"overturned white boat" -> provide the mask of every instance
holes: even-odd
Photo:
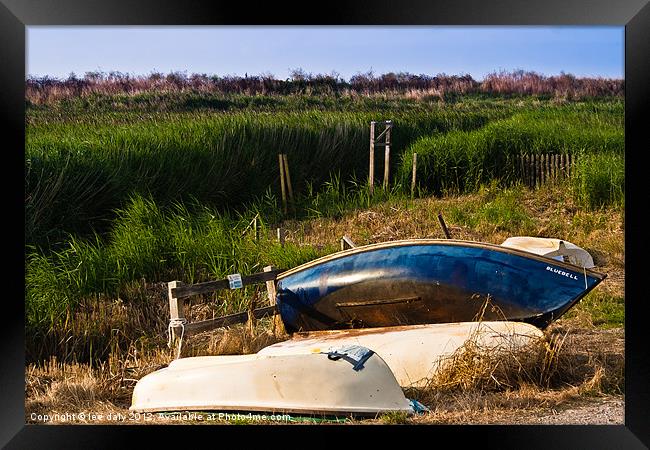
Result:
[[[382,412],[391,411],[415,412],[417,405],[406,399],[392,372],[380,356],[371,350],[357,346],[347,346],[320,353],[314,352],[280,355],[256,354],[252,355],[192,357],[175,360],[167,367],[147,375],[136,384],[132,397],[131,411],[270,411],[276,413],[332,414],[352,414],[375,415]]]
[[[261,350],[258,354],[268,356],[293,355],[326,352],[333,348],[348,345],[357,345],[369,348],[378,353],[390,368],[401,387],[423,387],[435,373],[442,368],[450,356],[470,340],[479,348],[489,352],[517,350],[529,345],[543,337],[542,331],[535,326],[522,322],[498,321],[490,322],[468,322],[358,329],[322,331],[295,333],[292,339],[271,345]]]
[[[570,242],[553,238],[546,238],[522,236],[507,238],[501,245],[501,246],[525,251],[546,257],[565,262],[588,269],[595,267],[592,256],[585,250],[578,246]]]

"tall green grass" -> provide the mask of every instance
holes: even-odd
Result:
[[[582,153],[578,159],[575,175],[572,180],[572,186],[579,203],[589,208],[597,208],[610,205],[624,207],[625,199],[625,162],[623,153],[605,152],[601,153]]]
[[[391,119],[396,123],[392,138],[395,149],[403,148],[420,136],[456,129],[475,129],[487,123],[490,118],[504,116],[504,111],[472,112],[451,109],[412,114],[360,112],[348,113],[310,111],[291,113],[246,113],[207,115],[182,114],[124,124],[95,124],[93,120],[74,122],[55,122],[28,126],[26,150],[26,235],[28,243],[47,245],[62,237],[60,232],[86,232],[106,229],[101,224],[133,194],[148,195],[165,205],[192,199],[224,209],[238,205],[265,192],[269,186],[278,186],[277,153],[287,153],[294,189],[300,191],[309,183],[319,185],[328,180],[330,173],[337,171],[345,178],[366,172],[370,120]]]
[[[506,186],[520,180],[518,157],[522,154],[562,153],[586,155],[608,154],[610,159],[619,161],[618,168],[624,151],[624,135],[621,115],[609,110],[582,111],[574,109],[558,109],[519,113],[507,119],[494,121],[479,129],[467,131],[454,130],[447,133],[420,138],[403,153],[399,171],[399,180],[406,185],[411,178],[413,153],[417,153],[417,179],[421,190],[438,194],[445,192],[474,192],[482,185],[497,180]],[[605,157],[593,157],[577,168],[583,178],[592,179],[596,169],[587,169],[597,160],[606,164]],[[609,181],[622,184],[622,178],[610,177]],[[601,182],[592,181],[592,187]],[[619,185],[610,187],[617,191]],[[588,175],[585,170],[592,170]]]
[[[231,273],[255,273],[268,264],[287,269],[334,251],[335,247],[318,250],[288,242],[281,247],[263,221],[260,241],[245,229],[251,217],[245,216],[236,217],[195,204],[188,206],[177,204],[163,209],[149,197],[133,196],[123,209],[118,210],[114,226],[106,236],[86,240],[72,235],[61,248],[47,253],[32,249],[27,259],[26,276],[26,313],[28,334],[31,338],[52,335],[60,336],[69,330],[69,323],[83,305],[119,298],[128,303],[151,300],[132,295],[133,282],[148,283],[176,279],[190,283],[222,278]],[[220,311],[224,313],[240,311],[245,294],[236,297],[238,304],[222,304]],[[29,344],[34,353],[38,352],[39,344],[37,339]],[[95,348],[102,348],[100,344],[96,337]]]

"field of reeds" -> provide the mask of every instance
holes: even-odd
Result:
[[[129,386],[127,369],[142,361],[160,361],[172,357],[165,347],[168,316],[166,281],[177,280],[190,283],[259,271],[269,264],[285,269],[338,250],[338,238],[347,233],[359,245],[395,239],[441,237],[436,214],[441,210],[454,237],[497,243],[512,235],[560,236],[589,250],[609,279],[566,316],[569,320],[602,328],[623,327],[623,283],[624,149],[622,80],[579,80],[568,76],[546,78],[527,73],[496,74],[479,83],[466,77],[360,76],[347,83],[298,72],[287,84],[266,80],[171,76],[132,77],[113,74],[75,80],[27,80],[25,201],[26,235],[26,354],[35,374],[56,357],[59,362],[109,367],[120,387]],[[575,177],[537,190],[522,187],[513,162],[518,154],[566,152],[579,156]],[[391,184],[370,194],[367,184],[369,121],[392,119]],[[261,322],[257,335],[235,338],[219,332],[184,350],[191,354],[249,352],[274,339]],[[245,310],[255,293],[253,287],[234,293],[212,295],[213,303],[191,306],[189,319],[199,320]],[[277,153],[287,153],[296,200],[288,215],[281,212]],[[410,198],[411,153],[418,152],[416,198]],[[274,234],[279,225],[287,230],[286,244],[281,245]],[[248,226],[256,215],[261,226],[259,240]],[[383,169],[383,153],[379,151],[376,166]]]

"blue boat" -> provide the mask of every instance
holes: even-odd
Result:
[[[525,321],[543,329],[561,316],[604,279],[607,275],[578,266],[524,251],[492,244],[455,240],[420,239],[389,242],[358,247],[321,258],[279,274],[277,288],[277,307],[288,332],[459,322],[478,320],[504,320]]]

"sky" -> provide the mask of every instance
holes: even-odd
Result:
[[[589,77],[624,78],[624,27],[604,26],[509,26],[392,26],[244,27],[240,26],[146,27],[104,26],[28,26],[27,31],[26,72],[27,76],[66,78],[72,71],[79,76],[91,71],[117,71],[134,75],[145,75],[155,72],[204,73],[210,75],[256,75],[269,73],[280,79],[289,78],[291,70],[300,68],[309,73],[331,74],[335,72],[347,80],[353,75],[370,71],[377,75],[390,72],[403,72],[432,75],[443,73],[450,75],[468,74],[478,81],[491,72],[519,70],[533,71],[546,75],[556,75],[562,72]]]

